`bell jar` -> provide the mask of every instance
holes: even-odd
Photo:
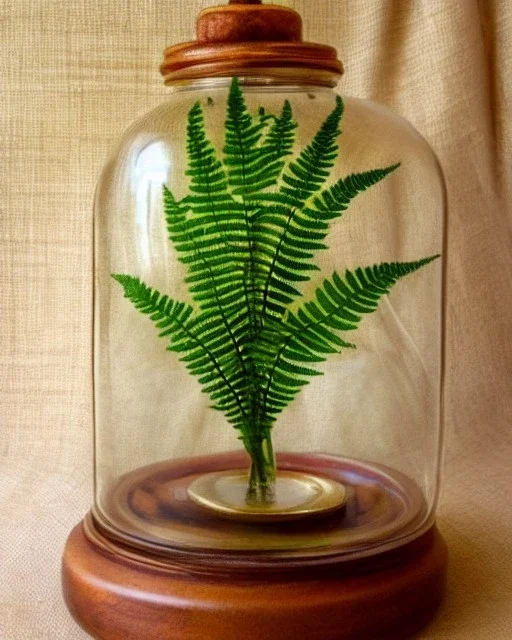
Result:
[[[433,542],[442,440],[444,183],[438,162],[428,144],[408,122],[382,106],[334,91],[343,70],[333,48],[301,41],[301,17],[291,9],[254,2],[233,2],[203,12],[198,21],[198,41],[168,48],[161,70],[171,90],[168,100],[128,128],[108,162],[98,185],[95,206],[94,384],[95,452],[95,503],[84,524],[85,537],[110,553],[154,567],[177,567],[186,576],[251,576],[251,580],[293,570],[295,588],[302,572],[316,569],[348,576],[353,566],[378,567],[388,558],[400,566],[437,543],[437,566],[430,590],[441,594],[444,569],[442,541]],[[310,638],[377,637],[356,628]],[[248,631],[232,635],[225,625],[221,638],[267,638]],[[93,629],[96,638],[132,637],[126,629],[118,637]],[[68,592],[68,603],[83,624],[84,618]],[[160,633],[162,638],[197,637],[188,634]],[[441,595],[431,596],[432,612]],[[68,565],[68,591],[74,579]]]

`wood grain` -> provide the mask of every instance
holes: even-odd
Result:
[[[303,27],[301,15],[292,9],[283,6],[250,2],[231,2],[227,5],[202,10],[197,21],[197,41],[175,45],[166,49],[161,70],[167,84],[204,77],[240,75],[245,70],[264,67],[271,76],[274,69],[303,69],[302,76],[307,75],[307,70],[329,71],[330,77],[319,75],[315,84],[335,85],[344,70],[335,49],[321,44],[304,42],[302,36]],[[305,81],[303,77],[296,80]]]
[[[440,604],[444,591],[447,556],[444,542],[435,527],[406,548],[386,554],[375,569],[374,561],[361,561],[347,569],[340,565],[337,573],[324,573],[323,569],[308,569],[307,573],[292,580],[280,577],[278,573],[245,580],[242,576],[220,578],[191,576],[176,569],[156,569],[144,564],[144,559],[129,561],[116,555],[114,548],[109,551],[101,550],[85,536],[83,527],[78,525],[68,540],[63,561],[63,586],[67,604],[74,617],[88,633],[98,640],[139,640],[147,638],[166,640],[259,640],[274,638],[281,640],[376,640],[399,640],[407,638],[429,622]]]

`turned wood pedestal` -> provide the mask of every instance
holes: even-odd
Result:
[[[230,575],[228,565],[219,577],[189,573],[162,563],[149,563],[133,554],[117,553],[115,545],[104,539],[89,518],[87,537],[82,523],[70,535],[63,558],[63,585],[66,602],[73,616],[88,633],[99,640],[296,640],[398,640],[407,638],[430,621],[441,602],[444,590],[447,556],[444,542],[435,527],[406,547],[370,559],[316,568],[312,566],[299,572],[287,573],[286,566],[245,576],[238,571]]]

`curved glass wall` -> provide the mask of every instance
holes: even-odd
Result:
[[[318,87],[274,85],[254,79],[204,81],[175,91],[169,100],[131,126],[105,168],[96,196],[95,360],[96,500],[94,515],[100,525],[120,539],[165,553],[258,550],[304,557],[320,553],[348,558],[395,546],[421,534],[432,522],[437,496],[441,440],[444,184],[436,159],[424,139],[406,121],[381,106]],[[344,508],[291,523],[240,522],[191,499],[190,484],[206,473],[241,468],[252,483],[247,501],[273,503],[282,470],[306,472],[313,478],[329,478],[346,488]],[[273,483],[276,457],[278,484]]]

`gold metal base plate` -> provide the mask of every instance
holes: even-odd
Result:
[[[276,483],[276,498],[274,502],[258,504],[248,503],[246,499],[248,483],[247,470],[228,470],[205,474],[197,478],[188,488],[188,496],[196,504],[226,518],[248,522],[280,522],[329,513],[343,507],[347,499],[347,491],[343,485],[331,479],[297,471],[279,471]]]

